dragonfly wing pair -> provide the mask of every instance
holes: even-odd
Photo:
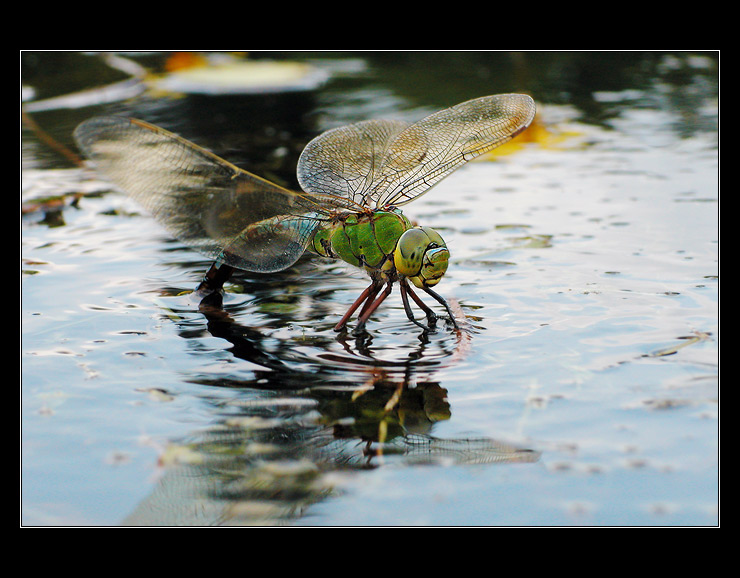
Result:
[[[82,123],[75,132],[76,141],[85,154],[105,176],[138,202],[175,237],[204,255],[236,268],[257,272],[275,272],[289,267],[302,255],[314,231],[321,225],[330,202],[320,196],[311,196],[290,191],[242,170],[200,147],[168,131],[142,121],[117,117],[97,117]]]
[[[413,124],[400,121],[370,120],[330,130],[318,136],[306,146],[298,162],[298,179],[303,191],[334,195],[348,199],[364,207],[379,208],[390,205],[401,206],[417,198],[466,162],[507,142],[525,129],[534,119],[535,105],[531,97],[520,94],[504,94],[477,98],[437,112]]]

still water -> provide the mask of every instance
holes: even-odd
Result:
[[[331,526],[718,525],[718,256],[719,250],[718,55],[679,53],[262,53],[246,55],[90,54],[22,53],[22,80],[27,117],[21,141],[21,525],[296,525]],[[368,118],[418,119],[437,110],[481,95],[526,92],[538,103],[536,123],[515,141],[464,167],[403,210],[411,219],[440,230],[453,256],[439,289],[464,327],[459,336],[443,324],[429,335],[407,321],[397,292],[374,315],[363,339],[333,332],[333,326],[367,284],[363,274],[339,263],[306,257],[285,272],[269,275],[239,273],[227,283],[223,309],[203,308],[189,295],[211,263],[167,235],[145,212],[95,174],[76,164],[72,132],[79,122],[103,112],[135,116],[177,132],[257,175],[295,188],[295,163],[304,145],[322,130]]]

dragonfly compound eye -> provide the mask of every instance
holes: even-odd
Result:
[[[418,227],[406,230],[399,239],[394,254],[394,261],[397,271],[411,280],[413,284],[419,287],[436,285],[446,271],[449,258],[449,252],[441,236],[435,230],[425,227]]]
[[[422,265],[418,275],[410,278],[413,284],[419,288],[426,287],[430,287],[436,285],[444,275],[447,269],[450,255],[446,246],[438,247],[440,246],[431,246],[424,254]]]

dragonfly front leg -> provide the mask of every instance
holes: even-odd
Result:
[[[361,294],[347,311],[338,323],[334,327],[334,331],[341,331],[356,310],[364,303],[360,316],[364,315],[367,310],[371,305],[375,297],[380,290],[381,284],[373,281]]]
[[[460,329],[456,321],[453,313],[451,309],[445,299],[433,291],[428,287],[423,287],[423,290],[442,305],[444,306],[455,329]]]
[[[404,278],[399,282],[403,305],[408,318],[411,321],[426,331],[431,331],[430,327],[424,325],[415,319],[408,300],[408,295],[410,295],[415,302],[422,310],[426,314],[429,325],[432,326],[435,324],[437,317],[435,313],[424,304],[421,300],[411,289]]]

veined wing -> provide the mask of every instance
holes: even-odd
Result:
[[[464,163],[508,141],[521,132],[533,121],[536,106],[530,96],[518,94],[505,94],[477,98],[435,113],[413,124],[383,121],[368,121],[333,130],[319,136],[307,146],[299,162],[299,179],[305,173],[301,185],[305,190],[346,196],[366,206],[403,205],[424,193]]]
[[[387,159],[382,171],[383,176],[374,193],[380,206],[388,204],[402,205],[422,194],[465,163],[507,142],[527,128],[535,116],[535,103],[529,95],[515,94],[502,94],[473,99],[433,114],[410,126],[396,137],[388,152]]]
[[[409,126],[407,122],[388,120],[370,120],[336,128],[323,133],[308,143],[298,160],[297,175],[300,186],[305,191],[315,193],[328,193],[341,196],[357,204],[359,208],[371,206],[367,202],[373,199],[372,192],[382,177],[381,172],[388,155],[388,151],[395,138]]]
[[[292,192],[240,169],[206,150],[168,131],[142,121],[117,117],[97,117],[84,122],[75,130],[75,137],[80,148],[104,175],[143,206],[175,237],[208,257],[244,270],[262,272],[279,271],[292,265],[303,253],[312,233],[321,223],[324,208],[330,208],[332,199]]]

